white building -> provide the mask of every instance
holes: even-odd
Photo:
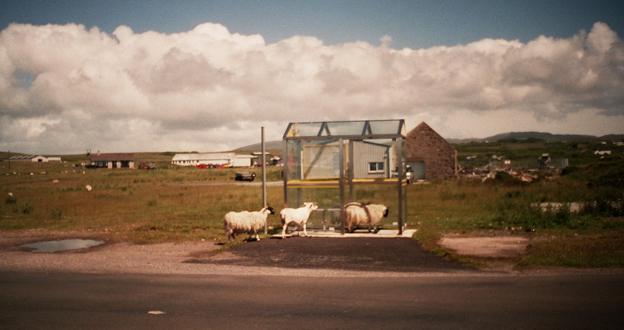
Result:
[[[11,161],[22,161],[41,162],[61,162],[61,157],[53,156],[55,157],[48,157],[41,155],[21,155],[17,156],[13,156],[8,159]]]
[[[251,155],[238,155],[232,152],[226,153],[198,153],[176,154],[173,157],[171,163],[175,165],[184,166],[190,166],[205,165],[212,166],[235,167],[248,167],[252,166],[252,161],[255,157]]]

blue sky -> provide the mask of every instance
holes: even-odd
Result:
[[[136,32],[151,30],[170,33],[186,31],[203,22],[220,23],[228,27],[230,31],[245,34],[261,34],[270,43],[295,35],[312,35],[330,44],[361,40],[376,44],[383,35],[391,35],[394,48],[408,47],[413,48],[462,44],[485,38],[518,39],[525,42],[543,34],[558,37],[570,36],[581,30],[589,30],[594,22],[601,21],[606,23],[622,37],[624,33],[624,1],[534,1],[530,0],[492,1],[475,0],[467,1],[365,1],[302,1],[298,0],[276,1],[203,1],[199,0],[173,1],[75,1],[59,0],[51,1],[3,0],[0,6],[0,27],[4,28],[12,22],[37,24],[58,23],[79,23],[90,27],[94,26],[111,33],[118,25],[128,25]]]

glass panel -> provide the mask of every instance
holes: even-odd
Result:
[[[317,141],[305,143],[302,147],[301,156],[301,170],[300,179],[333,179],[339,177],[339,169],[340,165],[339,160],[339,142],[335,141]]]
[[[321,122],[315,123],[292,123],[288,132],[287,137],[308,136],[317,136],[321,127]]]
[[[296,179],[300,179],[300,161],[301,151],[300,153],[301,147],[300,149],[301,142],[297,140],[287,140],[287,153],[286,157],[283,161],[287,169],[288,176],[287,180]]]
[[[389,120],[385,121],[369,121],[371,129],[373,135],[378,134],[399,134],[399,130],[400,120]]]
[[[354,121],[352,122],[327,122],[329,129],[331,136],[346,135],[362,135],[364,127],[364,121]]]

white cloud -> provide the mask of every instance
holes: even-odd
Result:
[[[464,45],[418,49],[392,49],[390,36],[384,36],[377,46],[362,42],[327,45],[315,37],[295,36],[268,45],[261,36],[231,33],[223,25],[206,23],[184,33],[164,34],[155,32],[135,33],[127,26],[120,26],[111,34],[73,24],[40,26],[12,24],[0,33],[0,148],[30,152],[76,152],[90,148],[110,151],[153,150],[215,150],[231,148],[256,141],[260,123],[268,127],[269,138],[279,139],[287,121],[348,119],[406,118],[411,127],[424,118],[444,135],[451,137],[481,137],[505,131],[534,130],[593,134],[620,133],[624,124],[624,47],[622,41],[606,24],[597,22],[589,33],[582,32],[564,39],[541,36],[524,44],[516,40],[486,39]]]

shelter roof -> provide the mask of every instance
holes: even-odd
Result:
[[[389,120],[370,120],[348,121],[332,121],[310,122],[293,122],[289,124],[283,137],[285,139],[312,138],[326,138],[331,137],[336,138],[359,139],[387,139],[404,137],[405,124],[403,119],[393,119]]]

